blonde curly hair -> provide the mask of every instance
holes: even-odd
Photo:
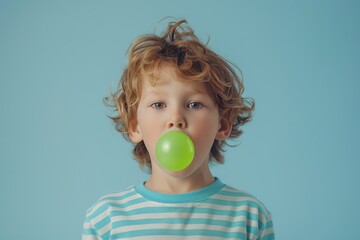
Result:
[[[156,84],[157,79],[155,75],[161,64],[170,64],[174,69],[178,79],[189,81],[198,81],[206,83],[218,107],[220,115],[228,119],[232,126],[229,138],[234,138],[239,137],[242,133],[240,127],[251,120],[255,105],[254,100],[250,98],[244,98],[241,96],[244,90],[242,82],[231,65],[238,69],[241,75],[240,70],[225,59],[215,53],[199,40],[192,29],[188,25],[186,20],[182,20],[177,22],[170,22],[165,32],[159,36],[154,34],[142,36],[136,39],[129,48],[129,53],[128,64],[122,75],[117,89],[114,93],[110,92],[110,96],[105,98],[106,104],[114,108],[117,116],[108,116],[113,120],[116,129],[124,136],[126,140],[130,141],[129,131],[130,127],[137,123],[137,109],[141,96],[141,87],[144,76],[147,76],[153,81],[152,84]],[[151,168],[151,163],[150,156],[143,141],[134,144],[133,154],[135,159],[139,162],[141,166]],[[224,141],[214,140],[210,154],[210,160],[220,163],[224,163],[223,150],[224,144],[229,145]]]

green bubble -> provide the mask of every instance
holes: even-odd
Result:
[[[195,152],[193,143],[191,139],[184,133],[180,131],[170,131],[161,136],[156,145],[156,156],[159,164],[164,168],[173,171],[179,171],[184,169],[190,165],[193,159]]]

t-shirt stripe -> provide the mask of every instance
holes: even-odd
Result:
[[[151,236],[153,240],[167,235],[170,239],[196,239],[250,239],[269,240],[274,239],[273,225],[271,215],[264,205],[249,193],[224,185],[217,179],[217,183],[212,186],[207,197],[205,189],[193,194],[188,194],[180,201],[168,195],[164,196],[160,194],[145,192],[146,197],[142,195],[141,187],[133,187],[102,197],[87,211],[83,232],[83,240],[130,239],[140,239]]]

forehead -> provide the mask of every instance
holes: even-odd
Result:
[[[178,87],[177,90],[187,90],[198,93],[210,95],[211,96],[213,94],[208,83],[204,81],[182,78],[176,73],[176,68],[170,65],[163,65],[153,72],[152,76],[147,75],[143,77],[142,84],[142,92],[152,91],[158,89],[165,89],[170,86],[174,86]]]

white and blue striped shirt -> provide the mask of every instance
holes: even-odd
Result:
[[[106,195],[98,200],[87,212],[82,236],[82,240],[133,239],[154,239],[158,240],[169,239],[184,239],[188,240],[217,239],[270,240],[274,239],[273,227],[271,215],[261,202],[248,193],[235,189],[224,184],[217,178],[213,183],[202,189],[193,192],[182,194],[165,194],[153,192],[142,185],[131,187],[117,193]]]

